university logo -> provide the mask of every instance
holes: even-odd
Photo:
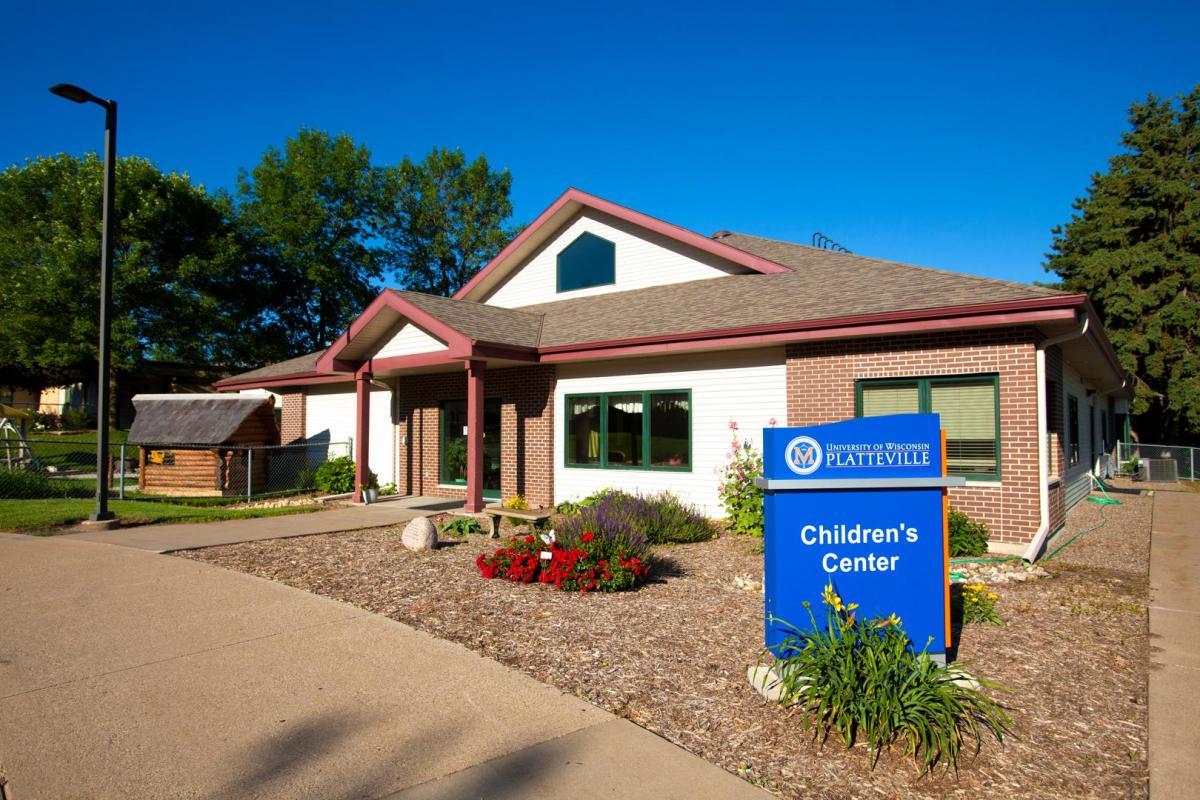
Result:
[[[790,470],[799,475],[808,475],[818,470],[823,461],[823,455],[822,448],[816,440],[808,436],[798,436],[790,441],[786,446],[784,455],[786,463]]]

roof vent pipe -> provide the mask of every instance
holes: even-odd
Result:
[[[1085,313],[1079,327],[1061,335],[1044,340],[1037,345],[1035,354],[1038,442],[1039,510],[1040,522],[1039,527],[1023,556],[1026,561],[1034,562],[1040,554],[1049,533],[1049,478],[1048,437],[1048,404],[1046,386],[1045,352],[1050,347],[1085,335],[1088,329],[1090,317]]]

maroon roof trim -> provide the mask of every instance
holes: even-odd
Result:
[[[323,372],[334,371],[338,366],[339,356],[373,318],[386,307],[399,312],[422,329],[447,342],[450,351],[469,351],[473,341],[463,334],[417,306],[393,290],[387,289],[380,293],[359,316],[352,321],[347,331],[337,338],[317,361],[317,369]]]

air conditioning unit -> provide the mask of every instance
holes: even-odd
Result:
[[[1155,459],[1141,458],[1139,464],[1138,479],[1144,481],[1172,483],[1178,483],[1178,469],[1177,462],[1173,459]]]

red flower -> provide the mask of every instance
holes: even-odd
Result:
[[[526,544],[533,544],[535,540],[533,536],[531,535],[527,535],[524,540]]]
[[[587,531],[580,537],[582,542],[586,543],[593,541],[594,535],[591,531]]]

